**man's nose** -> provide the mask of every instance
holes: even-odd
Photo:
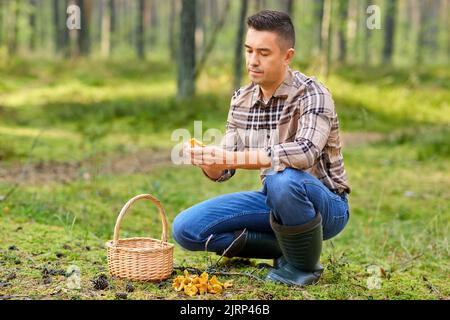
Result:
[[[259,59],[257,55],[258,54],[253,53],[251,55],[250,53],[248,60],[249,58],[249,65],[252,66],[258,66],[259,64]]]

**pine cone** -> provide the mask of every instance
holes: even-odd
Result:
[[[127,299],[127,293],[119,292],[118,292],[115,294],[116,298],[117,299]]]
[[[126,291],[129,292],[133,292],[134,290],[134,286],[130,283],[129,282],[126,286]]]
[[[103,273],[96,278],[92,279],[91,281],[94,287],[94,289],[99,290],[103,290],[109,287],[109,283],[106,276]]]

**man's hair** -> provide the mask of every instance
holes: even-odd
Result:
[[[295,31],[290,16],[286,13],[278,11],[270,10],[263,10],[247,18],[247,26],[256,30],[261,31],[271,31],[277,33],[280,38],[287,44],[288,48],[294,48],[295,44]]]

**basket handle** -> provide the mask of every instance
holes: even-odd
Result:
[[[127,212],[131,205],[138,200],[142,199],[146,199],[151,201],[158,207],[163,226],[162,237],[162,242],[167,242],[167,223],[166,216],[164,210],[161,205],[159,200],[153,196],[149,194],[142,194],[134,197],[129,200],[123,207],[120,212],[115,225],[114,232],[114,245],[117,245],[119,239],[119,235],[121,223],[124,216]]]

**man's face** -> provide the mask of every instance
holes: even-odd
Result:
[[[251,80],[255,83],[262,86],[269,86],[277,82],[284,78],[285,71],[285,67],[289,64],[292,57],[294,49],[290,48],[283,49],[280,43],[277,33],[268,31],[260,31],[250,28],[249,27],[245,41],[246,55],[246,64],[248,73]]]

